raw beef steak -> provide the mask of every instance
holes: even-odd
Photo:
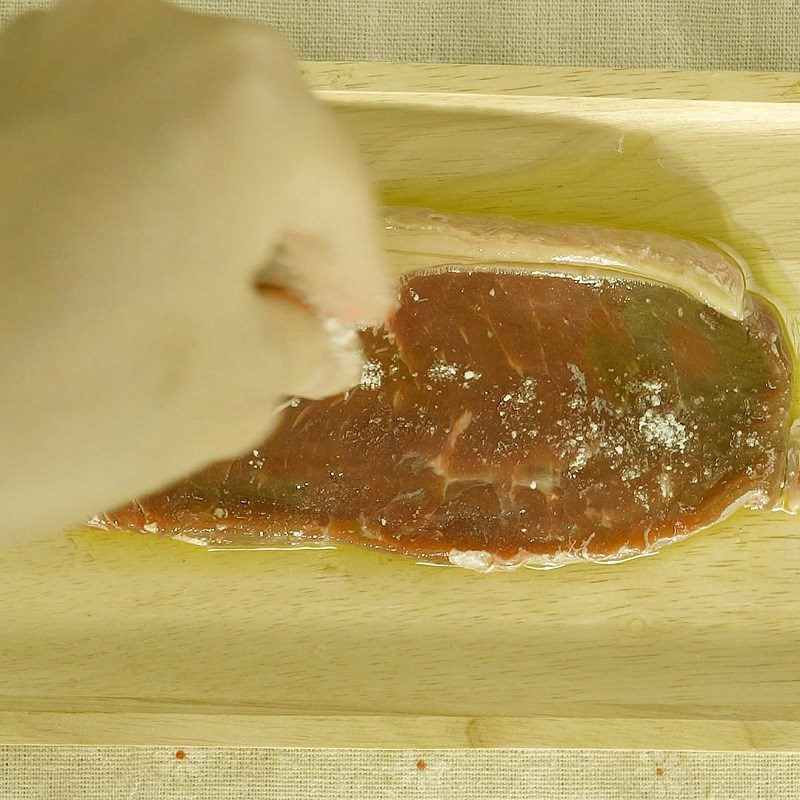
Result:
[[[740,295],[741,313],[727,313],[684,291],[637,276],[562,271],[555,265],[467,264],[409,273],[400,282],[398,307],[384,327],[360,331],[365,359],[361,383],[342,395],[316,401],[294,398],[283,412],[278,428],[263,444],[238,460],[217,464],[171,487],[92,521],[95,526],[157,532],[219,547],[347,542],[480,570],[558,565],[581,559],[613,561],[647,553],[711,524],[739,506],[770,508],[779,503],[788,483],[796,480],[789,439],[792,366],[780,323],[771,306],[750,294]]]

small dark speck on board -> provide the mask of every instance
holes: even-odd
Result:
[[[416,766],[418,770],[423,771],[427,768],[427,762],[421,759],[417,761]]]
[[[186,756],[186,752],[182,749],[180,749],[175,752],[175,759],[180,760],[184,759]]]
[[[660,777],[663,776],[665,771],[664,770],[662,767],[658,767],[657,769],[656,767],[656,775]]]

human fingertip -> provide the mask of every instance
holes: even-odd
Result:
[[[329,313],[335,313],[336,317],[346,324],[362,327],[368,327],[383,324],[392,313],[396,305],[396,301],[393,292],[376,290],[362,296],[342,298],[333,309],[330,300],[326,305]]]
[[[326,360],[320,365],[320,369],[305,382],[298,390],[297,395],[314,400],[337,395],[359,384],[364,359],[357,355],[349,365],[336,364],[331,360]]]
[[[383,324],[390,315],[396,303],[396,291],[391,282],[388,269],[382,257],[377,256],[373,258],[349,261],[342,258],[332,262],[333,267],[314,288],[318,298],[318,307],[324,309],[327,314],[352,325],[370,326]]]
[[[310,399],[317,399],[338,394],[357,385],[360,381],[364,362],[356,328],[337,319],[327,318],[321,322],[325,336],[326,352],[325,356],[320,362],[317,369],[300,388],[299,394]]]

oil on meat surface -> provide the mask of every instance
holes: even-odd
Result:
[[[293,399],[270,439],[240,460],[218,464],[164,491],[94,520],[101,527],[156,531],[218,545],[256,546],[276,540],[349,542],[479,569],[562,564],[578,558],[614,560],[649,551],[720,519],[732,506],[772,507],[780,495],[785,478],[792,370],[779,323],[770,308],[754,298],[743,321],[728,317],[673,288],[627,278],[595,278],[488,268],[436,271],[407,276],[401,284],[399,306],[385,327],[361,332],[366,361],[360,385],[342,395],[318,401]]]

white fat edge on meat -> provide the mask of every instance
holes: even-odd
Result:
[[[493,264],[515,266],[520,269],[546,265],[558,268],[558,273],[581,273],[585,277],[621,277],[648,281],[680,290],[729,317],[742,320],[747,310],[747,275],[739,260],[730,256],[728,250],[656,232],[644,232],[581,224],[540,223],[509,218],[440,213],[418,208],[386,207],[384,219],[390,265],[398,276],[428,268],[457,264],[464,266]]]
[[[531,554],[521,549],[516,557],[511,559],[502,559],[486,551],[461,551],[454,549],[447,554],[448,565],[455,566],[479,572],[512,571],[522,568],[548,570],[579,563],[615,564],[643,557],[656,555],[662,548],[688,538],[723,521],[742,508],[761,509],[769,502],[769,498],[765,492],[759,490],[746,493],[731,504],[714,520],[703,526],[671,536],[662,537],[653,542],[646,549],[639,549],[624,545],[612,554],[590,554],[587,549],[591,539],[587,540],[579,549],[561,550],[551,554]]]
[[[793,515],[800,511],[800,419],[795,419],[790,426],[789,443],[785,460],[783,490],[779,499],[772,510],[779,511]]]
[[[732,261],[736,263],[744,276],[747,293],[744,298],[745,306],[745,316],[752,312],[755,300],[759,300],[769,306],[780,323],[782,334],[789,345],[795,361],[800,360],[800,313],[791,311],[784,302],[763,287],[756,283],[751,269],[740,253],[726,243],[713,237],[703,237],[703,240],[708,242],[721,251]],[[773,351],[778,355],[777,349],[773,346]]]

